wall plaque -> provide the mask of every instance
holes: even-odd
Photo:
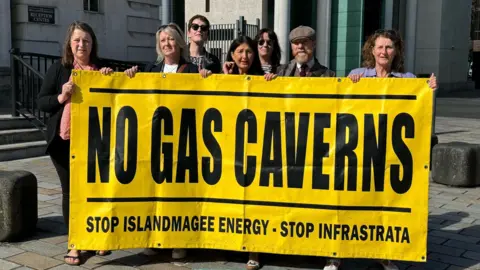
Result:
[[[51,24],[55,24],[55,9],[52,7],[44,7],[32,6],[28,6],[28,20],[29,22],[40,23]]]

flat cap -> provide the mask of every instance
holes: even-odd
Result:
[[[306,39],[304,38],[315,40],[316,38],[316,34],[315,30],[310,27],[301,25],[295,28],[290,32],[289,37],[290,42],[291,42],[297,39],[302,39],[300,38]]]

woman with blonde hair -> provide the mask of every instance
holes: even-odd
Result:
[[[188,61],[189,57],[189,53],[187,45],[183,37],[184,36],[183,32],[177,24],[171,23],[159,27],[156,33],[156,47],[157,57],[156,61],[147,65],[143,71],[144,72],[182,73],[198,73],[198,67]],[[125,74],[131,78],[139,71],[137,66],[132,67],[132,68],[125,70]]]
[[[199,73],[197,66],[188,61],[189,57],[189,52],[188,47],[184,39],[184,34],[178,25],[170,22],[169,24],[160,26],[156,33],[156,46],[157,58],[155,62],[146,65],[143,72],[181,73]],[[172,254],[172,259],[182,259],[186,257],[186,249],[173,249]],[[128,77],[133,78],[138,71],[138,65],[124,71]],[[144,252],[148,255],[154,255],[158,249],[151,249]]]

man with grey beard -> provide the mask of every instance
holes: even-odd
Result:
[[[319,63],[317,59],[314,56],[316,34],[315,30],[307,26],[299,26],[291,31],[289,35],[289,39],[291,43],[292,54],[295,58],[288,64],[280,66],[277,72],[277,76],[296,77],[335,77],[335,73]]]
[[[335,77],[335,72],[320,64],[314,56],[316,34],[315,30],[307,26],[299,26],[291,31],[289,35],[289,39],[291,43],[291,48],[294,59],[290,61],[290,63],[279,67],[277,73],[278,76],[294,77]],[[333,258],[328,258],[323,270],[337,270],[340,265],[340,260]]]

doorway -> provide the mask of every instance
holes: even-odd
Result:
[[[384,14],[384,0],[366,0],[362,2],[364,2],[363,30],[363,42],[365,42],[369,36],[373,34],[377,30],[383,28]]]

